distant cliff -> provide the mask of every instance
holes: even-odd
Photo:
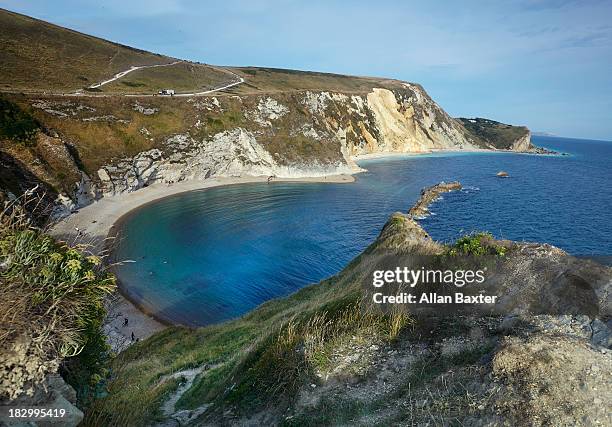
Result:
[[[511,131],[488,136],[467,121],[453,119],[440,108],[419,85],[389,80],[386,88],[376,87],[360,94],[328,91],[296,91],[276,93],[182,98],[161,98],[9,95],[8,102],[32,117],[38,128],[29,143],[17,142],[6,136],[0,144],[0,154],[6,167],[0,174],[1,189],[16,194],[37,182],[58,200],[58,213],[69,211],[104,196],[133,191],[156,182],[170,183],[185,180],[204,179],[216,176],[273,175],[279,177],[320,176],[358,171],[352,156],[373,153],[424,152],[429,150],[486,148],[528,151],[533,150],[527,128],[497,124]]]
[[[534,149],[531,143],[531,134],[528,128],[523,126],[514,126],[482,118],[458,118],[458,120],[474,138],[478,140],[480,145],[494,149],[500,149],[518,151],[530,151]]]
[[[185,180],[200,180],[215,176],[272,175],[279,177],[316,176],[356,172],[353,156],[372,153],[423,152],[430,150],[482,148],[533,151],[527,129],[481,119],[453,119],[431,99],[420,85],[391,79],[255,67],[219,67],[171,58],[116,44],[35,19],[0,9],[0,21],[5,30],[0,37],[0,56],[5,66],[0,77],[0,188],[10,199],[33,187],[48,200],[54,200],[56,216],[66,214],[101,197],[132,191],[157,182],[170,183]],[[156,96],[160,88],[176,88],[176,97]]]

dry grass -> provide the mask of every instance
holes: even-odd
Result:
[[[234,75],[221,69],[202,64],[197,64],[182,62],[171,66],[150,68],[134,71],[123,78],[102,87],[102,92],[109,93],[153,94],[162,89],[169,88],[174,89],[177,93],[184,92],[197,92],[212,89],[238,80]]]
[[[27,200],[27,194],[20,199],[6,204],[0,214],[0,363],[0,396],[14,398],[24,392],[31,394],[34,387],[44,379],[47,373],[56,372],[64,358],[77,356],[87,344],[91,344],[99,338],[99,325],[104,316],[103,297],[114,289],[114,278],[105,272],[98,257],[84,255],[86,247],[72,247],[54,240],[32,224],[31,217],[22,206],[37,202]]]
[[[270,93],[277,92],[309,90],[316,91],[332,91],[348,93],[369,93],[373,87],[390,87],[401,84],[396,80],[371,77],[359,77],[328,73],[256,67],[235,67],[230,69],[245,79],[246,83],[231,88],[228,92],[239,94],[248,94],[262,92]]]
[[[0,9],[0,62],[2,70],[0,74],[0,90],[38,90],[71,91],[94,84],[134,65],[146,65],[172,62],[171,58],[124,46],[21,15]]]

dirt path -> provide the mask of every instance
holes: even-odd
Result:
[[[199,92],[179,93],[172,95],[176,97],[185,97],[206,95],[227,89],[236,86],[245,82],[244,78],[233,72],[228,70],[217,68],[220,70],[228,74],[230,74],[238,80],[232,82],[215,88]],[[125,76],[134,71],[149,68],[163,67],[175,65],[185,61],[179,60],[171,63],[140,66],[132,66],[127,70],[115,74],[112,78],[90,86],[87,89],[97,89],[109,83],[111,83]],[[85,94],[81,88],[75,92],[70,94],[71,95],[100,97],[117,96],[140,97],[147,97],[158,96],[158,94]]]
[[[89,86],[90,89],[100,88],[100,87],[117,80],[134,71],[142,69],[151,68],[170,66],[178,64],[184,61],[180,60],[171,63],[163,64],[150,65],[140,66],[132,66],[127,70],[115,74],[112,78],[93,85]]]

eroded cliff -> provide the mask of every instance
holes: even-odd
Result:
[[[3,153],[51,190],[57,202],[56,215],[64,215],[101,197],[134,191],[157,182],[168,183],[222,176],[274,176],[284,178],[353,173],[360,170],[353,160],[356,154],[426,152],[430,150],[487,148],[529,151],[533,148],[528,133],[517,140],[500,137],[494,142],[484,139],[444,112],[419,85],[389,80],[382,86],[356,92],[300,91],[183,98],[157,97],[10,96],[9,102],[32,116],[41,126],[32,144],[18,144],[5,137],[0,147]],[[15,188],[7,186],[4,190],[13,193]]]

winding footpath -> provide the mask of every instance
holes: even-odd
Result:
[[[238,79],[238,80],[232,82],[215,88],[199,92],[177,93],[171,96],[178,97],[186,97],[206,95],[231,88],[245,82],[244,78],[233,72],[225,69],[219,69],[222,71],[229,74]],[[185,61],[178,60],[171,63],[140,66],[132,66],[127,70],[115,74],[112,78],[90,86],[87,89],[97,89],[107,84],[115,81],[134,71],[149,68],[172,66],[183,62]],[[88,96],[97,97],[119,96],[134,97],[149,97],[158,96],[158,94],[94,94],[84,93],[82,89],[80,89],[75,92],[68,95]]]
[[[178,64],[184,61],[177,60],[171,63],[163,64],[150,65],[140,66],[132,66],[127,70],[115,74],[112,78],[93,85],[89,86],[90,89],[100,88],[100,87],[117,80],[134,71],[142,69],[151,68],[170,66]]]
[[[190,93],[185,93],[175,94],[174,96],[182,97],[195,96],[204,95],[208,94],[227,89],[240,84],[244,83],[245,79],[230,71],[224,70],[229,73],[230,73],[239,79],[238,81],[229,84],[216,88],[200,92]]]

